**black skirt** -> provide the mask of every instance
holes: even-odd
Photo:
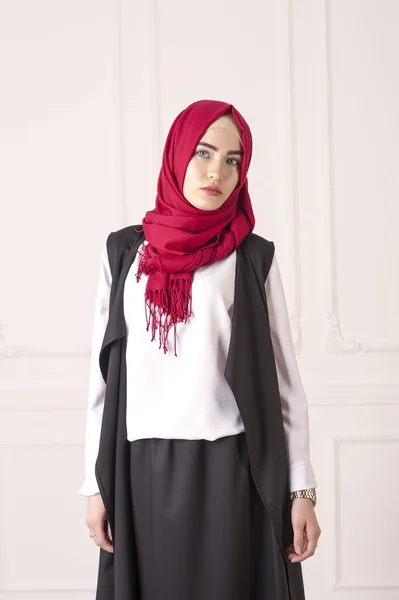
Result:
[[[146,439],[130,442],[130,467],[133,522],[141,600],[289,600],[286,570],[283,557],[267,513],[255,487],[250,470],[245,432],[216,440]]]

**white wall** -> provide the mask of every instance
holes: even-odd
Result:
[[[98,555],[85,527],[85,501],[75,495],[83,477],[83,443],[92,315],[101,248],[109,231],[136,222],[153,206],[163,143],[173,118],[189,103],[205,97],[233,102],[250,123],[254,136],[254,157],[249,177],[258,233],[275,242],[285,286],[299,362],[310,405],[312,456],[319,484],[319,518],[323,533],[316,556],[303,565],[309,600],[330,600],[339,589],[340,600],[398,600],[399,588],[395,546],[399,533],[397,513],[399,445],[399,318],[399,286],[396,274],[399,174],[397,167],[399,128],[397,110],[399,87],[397,26],[399,10],[396,0],[251,0],[205,0],[195,4],[180,0],[57,0],[0,0],[0,204],[0,486],[0,600],[88,600],[94,597]]]

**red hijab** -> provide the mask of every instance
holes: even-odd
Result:
[[[138,282],[143,272],[148,275],[145,296],[147,320],[147,331],[151,328],[152,342],[159,331],[159,347],[167,351],[167,340],[170,328],[174,326],[174,348],[176,356],[176,325],[180,322],[186,323],[192,313],[191,292],[193,272],[197,268],[214,263],[232,253],[247,235],[253,231],[255,221],[248,189],[247,175],[252,153],[252,136],[248,125],[242,116],[231,104],[209,100],[202,100],[189,105],[174,121],[168,135],[165,145],[161,170],[159,175],[155,210],[147,212],[142,222],[147,243],[141,256],[137,277]],[[183,186],[187,167],[203,134],[212,123],[230,110],[242,134],[242,141],[244,154],[240,169],[239,183],[228,199],[219,209],[211,211],[200,210],[189,203],[183,195]]]

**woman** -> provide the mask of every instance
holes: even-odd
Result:
[[[155,208],[147,213],[140,226],[128,227],[110,234],[104,247],[94,323],[86,439],[86,479],[79,493],[88,496],[87,522],[90,536],[101,549],[96,600],[301,600],[304,596],[300,562],[314,554],[320,532],[314,510],[316,484],[310,460],[307,404],[295,358],[285,300],[273,244],[252,233],[255,222],[248,190],[247,174],[252,155],[252,134],[242,115],[229,103],[205,100],[190,105],[175,119],[166,141]]]

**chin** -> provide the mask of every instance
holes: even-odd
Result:
[[[208,202],[207,204],[206,202],[200,207],[202,210],[213,211],[219,209],[223,204],[223,202],[219,203],[215,204],[217,203]]]
[[[205,198],[203,197],[199,198],[195,197],[189,198],[186,197],[186,199],[191,205],[200,210],[207,211],[217,210],[219,208],[223,205],[224,201],[220,201],[220,199],[217,199],[217,203],[210,198]]]

